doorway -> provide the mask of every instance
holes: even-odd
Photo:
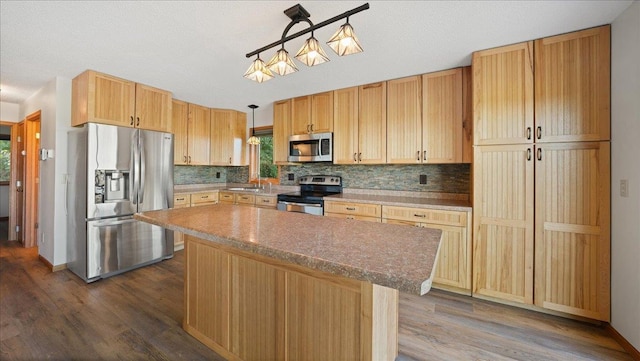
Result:
[[[13,123],[0,122],[0,241],[9,239],[8,227],[9,219],[9,203],[11,168],[11,130]]]

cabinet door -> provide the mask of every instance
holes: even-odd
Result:
[[[405,78],[392,80],[387,82],[387,163],[400,164],[413,164],[422,162],[421,136],[422,132],[421,99],[421,80],[420,76],[414,76]]]
[[[353,164],[357,163],[358,143],[358,87],[354,87],[334,91],[334,117],[333,160],[334,164]]]
[[[474,148],[474,185],[473,274],[473,294],[487,296],[527,304],[533,303],[533,195],[533,179],[534,175],[533,145],[482,146]]]
[[[174,164],[179,165],[184,165],[188,164],[188,124],[189,114],[188,103],[177,100],[172,100],[172,130],[174,134]]]
[[[136,122],[135,126],[142,129],[159,131],[164,132],[171,132],[171,118],[172,112],[171,108],[172,104],[172,96],[170,92],[148,86],[141,84],[136,84],[136,98],[135,112]]]
[[[536,184],[535,265],[535,304],[545,308],[609,322],[610,316],[610,142],[580,142],[536,145]]]
[[[288,162],[288,139],[291,134],[292,136],[291,125],[291,100],[284,100],[274,103],[273,128],[273,158],[274,164],[282,164]]]
[[[209,108],[193,104],[189,104],[189,116],[188,129],[189,133],[188,146],[188,161],[190,165],[209,165],[210,135],[210,129],[211,125]]]
[[[121,126],[134,127],[135,105],[135,83],[130,81],[99,73],[92,71],[86,71],[73,79],[72,116],[72,125],[75,126],[89,122],[93,122]]]
[[[231,165],[236,166],[243,166],[248,165],[246,154],[246,142],[247,138],[246,121],[247,116],[245,112],[236,112],[235,120],[232,121],[231,132],[230,147],[232,162],[231,160]]]
[[[422,75],[423,102],[422,145],[423,154],[421,159],[426,163],[462,163],[462,140],[463,136],[462,127],[462,97],[463,93],[462,82],[462,68],[449,70]]]
[[[433,280],[435,287],[441,286],[446,289],[450,287],[470,292],[471,288],[471,257],[470,246],[467,235],[467,228],[425,223],[423,227],[438,229],[442,230],[442,237],[435,274]]]
[[[535,41],[535,78],[536,142],[593,141],[610,139],[610,25],[542,39]]]
[[[386,82],[380,82],[359,87],[358,142],[359,146],[358,159],[361,164],[381,164],[386,163],[387,132]]]
[[[463,91],[462,95],[463,109],[463,117],[462,162],[465,163],[473,163],[473,115],[472,92],[472,66],[462,67]]]
[[[311,132],[317,133],[324,132],[333,132],[333,115],[334,117],[333,108],[333,92],[324,92],[326,93],[315,94],[311,96]]]
[[[311,132],[311,96],[303,96],[301,97],[293,98],[291,108],[292,106],[292,134],[307,134]]]
[[[533,42],[526,42],[508,46],[475,52],[472,59],[473,73],[473,83],[474,145],[533,143],[533,61],[532,56]]]
[[[211,109],[211,135],[210,140],[211,144],[210,153],[210,165],[232,165],[232,157],[233,145],[231,140],[233,139],[232,126],[236,120],[236,112],[232,110]]]

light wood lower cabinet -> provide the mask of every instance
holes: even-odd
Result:
[[[174,208],[178,208],[209,205],[218,203],[218,191],[210,191],[208,192],[182,193],[176,193],[174,196]],[[184,247],[184,234],[180,232],[174,231],[174,251],[182,250]]]
[[[255,198],[255,206],[261,208],[276,208],[277,206],[277,198],[276,196],[272,196],[256,195]]]
[[[397,290],[320,272],[269,258],[219,246],[211,242],[186,235],[185,301],[184,330],[227,359],[233,360],[393,360],[397,356],[398,296]]]
[[[276,195],[263,195],[243,193],[230,192],[226,191],[221,191],[219,194],[220,203],[228,204],[250,205],[262,208],[276,208],[277,204],[277,200]]]
[[[375,222],[381,222],[381,205],[377,204],[358,203],[350,202],[338,202],[325,200],[324,205],[324,216],[342,218],[360,220]]]
[[[439,254],[437,260],[436,271],[433,281],[433,287],[470,295],[471,291],[471,238],[470,234],[471,224],[471,212],[451,211],[382,205],[382,223],[397,224],[439,229],[443,231]]]

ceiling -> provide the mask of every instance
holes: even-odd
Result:
[[[331,61],[312,68],[296,62],[300,72],[259,84],[242,77],[252,62],[244,55],[279,39],[290,19],[282,12],[300,1],[4,1],[0,1],[0,101],[19,104],[56,76],[71,79],[88,68],[171,91],[174,98],[211,107],[249,111],[246,106],[252,103],[264,107],[277,100],[334,89],[468,65],[474,51],[610,23],[630,5],[630,1],[370,1],[370,9],[352,16],[350,20],[365,52],[340,58],[330,48],[324,47]],[[306,1],[300,2],[311,15],[311,21],[317,23],[361,5],[365,1]],[[316,38],[324,43],[344,21],[340,21],[315,31]],[[285,48],[294,55],[308,36],[303,36],[287,43]],[[277,48],[264,52],[261,57],[267,62]],[[309,26],[303,23],[293,27],[290,34]]]

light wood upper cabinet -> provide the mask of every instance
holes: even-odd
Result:
[[[473,248],[473,292],[475,296],[486,296],[526,304],[533,304],[534,222],[534,209],[533,205],[534,195],[533,178],[534,170],[533,145],[525,144],[515,145],[483,146],[474,148],[474,173]]]
[[[421,79],[419,75],[405,78],[387,81],[387,163],[402,164],[404,163],[413,164],[421,162],[422,156],[421,142],[422,126],[421,103],[422,98],[421,93]]]
[[[292,100],[288,99],[287,100],[279,101],[274,103],[273,124],[273,160],[274,164],[284,164],[288,162],[288,137],[293,134],[291,129],[292,125],[291,118],[291,106]]]
[[[359,144],[358,135],[359,131],[358,110],[358,87],[353,87],[334,91],[334,126],[333,149],[333,160],[334,164],[353,164],[358,163]]]
[[[211,146],[210,157],[210,165],[231,165],[236,166],[245,165],[246,119],[246,114],[232,110],[218,109],[211,109],[211,129],[210,142]]]
[[[533,116],[534,112],[533,77],[533,41],[521,43],[497,48],[474,52],[472,60],[473,72],[473,87],[474,145],[510,144],[533,143]]]
[[[209,165],[209,144],[210,122],[210,113],[209,108],[177,100],[172,100],[172,125],[174,136],[174,164],[179,165]]]
[[[472,66],[462,67],[462,72],[463,86],[462,90],[463,114],[462,160],[463,163],[473,163],[473,114],[472,91]]]
[[[610,142],[543,143],[536,146],[535,233],[535,305],[545,308],[604,321],[610,321]]]
[[[303,134],[325,132],[331,132],[333,129],[333,92],[326,92],[317,94],[299,97],[292,99],[292,130],[293,134]]]
[[[171,128],[172,105],[171,101],[172,97],[170,92],[93,71],[87,70],[72,80],[72,126],[78,126],[88,122],[93,122],[105,124],[169,132]]]
[[[541,39],[535,41],[535,94],[536,142],[594,141],[610,139],[610,25],[599,27]]]
[[[463,68],[449,70],[422,75],[423,102],[422,115],[422,163],[462,163],[463,119]]]
[[[211,113],[209,108],[193,104],[189,104],[188,135],[187,141],[188,143],[188,152],[187,157],[189,165],[209,165],[210,147]]]
[[[360,86],[358,90],[359,97],[358,132],[358,143],[359,147],[358,158],[358,163],[363,164],[381,164],[386,163],[387,133],[387,109],[386,82],[381,82]]]

